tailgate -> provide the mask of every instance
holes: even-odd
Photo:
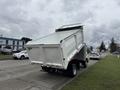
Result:
[[[48,66],[53,67],[51,66],[55,67],[54,66],[62,67],[63,63],[62,60],[63,62],[62,54],[61,50],[60,45],[39,45],[37,46],[29,46],[28,49],[28,53],[31,60],[31,62],[36,63],[38,63],[45,66]],[[32,49],[29,49],[30,48]]]

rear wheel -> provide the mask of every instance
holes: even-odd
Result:
[[[76,64],[72,64],[68,66],[68,70],[67,71],[69,76],[72,77],[76,76],[77,74],[77,69]]]

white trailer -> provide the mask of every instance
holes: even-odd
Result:
[[[54,33],[39,39],[32,41],[31,41],[26,45],[29,57],[32,63],[40,64],[43,70],[48,72],[52,72],[59,71],[59,70],[67,72],[69,76],[75,76],[77,73],[77,69],[81,68],[80,67],[81,62],[84,67],[86,67],[87,66],[86,61],[87,63],[86,56],[86,46],[84,42],[83,30],[83,26],[81,25],[66,25],[68,26],[64,26],[58,29],[57,28],[55,33]]]

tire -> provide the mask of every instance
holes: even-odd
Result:
[[[68,76],[73,77],[77,75],[77,69],[76,64],[72,64],[68,66],[68,71],[67,69],[68,75]]]
[[[21,60],[25,59],[25,56],[21,56],[20,58]]]

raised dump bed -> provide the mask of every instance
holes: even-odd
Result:
[[[32,63],[40,64],[43,70],[48,72],[52,72],[56,71],[61,70],[68,72],[70,76],[75,76],[77,73],[77,68],[79,68],[81,62],[86,68],[86,46],[84,42],[83,30],[83,26],[81,25],[70,25],[62,27],[58,29],[57,29],[55,33],[49,35],[39,39],[31,41],[26,45],[29,56]]]

